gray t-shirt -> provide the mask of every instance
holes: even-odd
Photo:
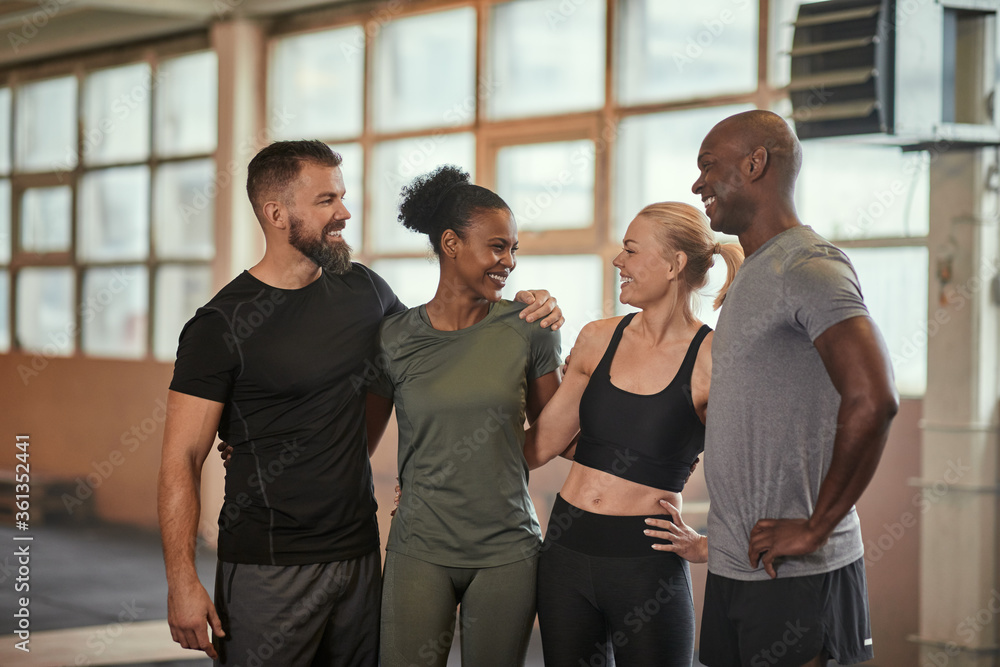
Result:
[[[560,363],[560,334],[518,318],[525,304],[501,301],[492,305],[484,320],[458,331],[434,330],[423,305],[384,319],[381,330],[379,363],[388,378],[371,388],[373,392],[393,396],[399,428],[398,471],[403,494],[389,533],[387,550],[447,567],[492,567],[511,563],[535,555],[541,541],[539,525],[528,490],[528,468],[523,453],[526,396],[530,382],[557,369]]]
[[[717,575],[740,580],[761,580],[769,578],[763,567],[751,568],[748,555],[750,531],[759,519],[810,518],[832,457],[840,399],[812,342],[831,326],[850,318],[867,315],[856,274],[847,256],[808,227],[798,226],[777,235],[748,257],[734,280],[721,311],[713,343],[713,368],[706,429],[705,470],[711,504],[708,520],[709,570]],[[778,577],[801,576],[833,571],[863,556],[860,522],[853,507],[820,550],[805,556],[778,559]]]

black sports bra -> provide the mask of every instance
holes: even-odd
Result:
[[[691,377],[701,342],[712,329],[704,324],[695,335],[676,375],[667,387],[657,394],[648,395],[634,394],[614,386],[610,379],[611,364],[625,328],[634,317],[633,313],[624,317],[618,325],[603,357],[591,377],[580,402],[580,421],[581,431],[574,459],[578,463],[641,484],[673,492],[681,492],[695,458],[704,450],[705,428],[694,409],[691,387]]]

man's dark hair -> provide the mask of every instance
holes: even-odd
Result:
[[[304,163],[313,163],[321,166],[336,167],[341,165],[342,157],[323,142],[316,140],[277,141],[260,150],[248,165],[247,194],[256,213],[266,201],[280,199],[285,202],[287,189],[298,176]]]

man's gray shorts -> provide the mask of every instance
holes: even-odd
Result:
[[[377,666],[381,593],[380,560],[378,551],[356,559],[300,566],[273,566],[219,562],[216,574],[215,605],[227,636],[212,638],[220,657],[214,664],[228,667]]]

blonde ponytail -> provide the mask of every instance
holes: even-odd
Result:
[[[739,244],[731,243],[715,243],[716,253],[721,255],[726,264],[727,270],[727,274],[726,279],[713,304],[713,309],[718,310],[724,302],[727,293],[744,259],[744,253],[742,248]]]
[[[677,202],[662,202],[646,206],[638,213],[657,222],[657,236],[665,252],[675,249],[684,252],[688,260],[683,276],[686,287],[692,293],[707,285],[708,271],[714,264],[714,255],[720,254],[727,265],[727,278],[714,303],[714,310],[719,308],[744,258],[742,248],[737,244],[716,242],[707,217],[704,212],[688,204]]]

